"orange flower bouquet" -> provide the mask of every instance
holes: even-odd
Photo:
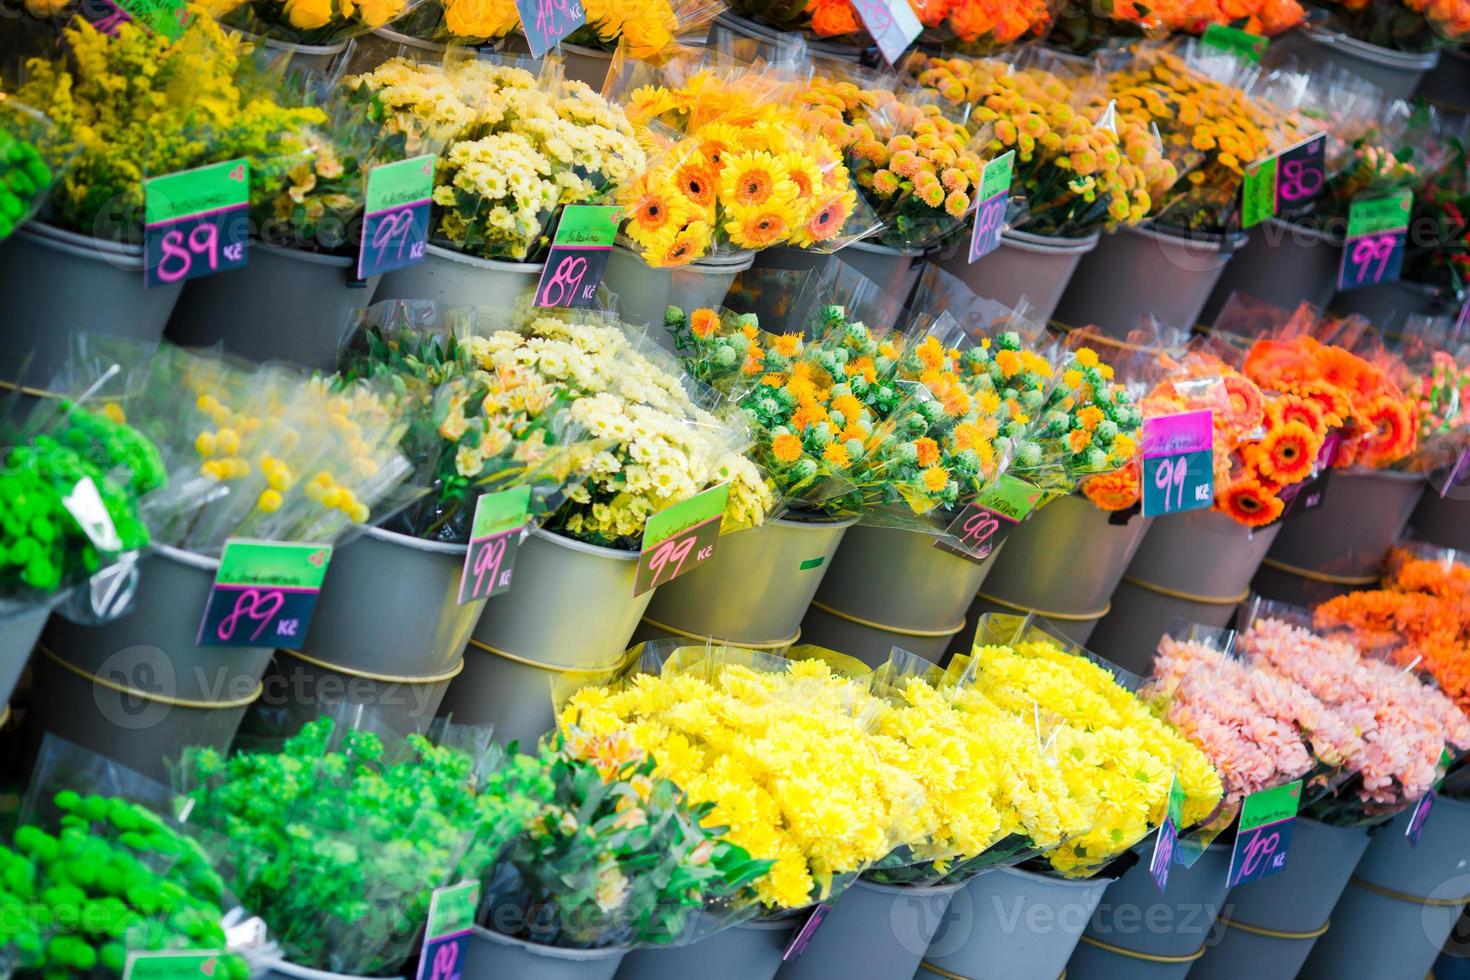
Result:
[[[1329,13],[1327,26],[1371,44],[1396,50],[1419,52],[1451,47],[1470,42],[1470,0],[1317,0]]]
[[[871,44],[871,39],[865,30],[850,0],[733,0],[731,7],[743,16],[786,32],[808,32],[814,37],[857,46]]]
[[[1044,34],[1051,24],[1052,12],[1046,0],[913,0],[913,5],[926,30],[922,38],[960,52],[984,55],[1021,41]]]
[[[1211,23],[1238,27],[1254,34],[1273,37],[1303,23],[1307,12],[1298,0],[1170,0],[1142,2],[1138,0],[1102,0],[1096,3],[1075,7],[1059,15],[1047,40],[1049,46],[1083,55],[1123,39],[1143,37],[1161,37],[1176,33],[1201,34]]]

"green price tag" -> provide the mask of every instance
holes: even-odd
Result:
[[[728,483],[717,486],[651,516],[646,524],[635,582],[635,596],[640,595],[698,567],[712,557],[718,538],[729,491]]]
[[[1273,156],[1246,168],[1242,188],[1242,212],[1241,225],[1243,229],[1250,229],[1276,214],[1278,157]]]
[[[375,166],[368,171],[363,230],[359,251],[357,274],[362,279],[415,265],[425,259],[436,158],[431,154]]]
[[[977,199],[978,203],[973,224],[968,261],[972,263],[1000,246],[1005,220],[1006,207],[1013,178],[1015,155],[1013,149],[986,163],[983,170]]]
[[[332,553],[332,545],[230,539],[226,543],[196,642],[200,646],[235,646],[298,649],[306,634]]]
[[[129,952],[121,980],[218,980],[222,980],[231,974],[223,961],[232,955],[223,950],[210,951]]]
[[[1354,200],[1350,207],[1347,235],[1343,250],[1338,279],[1339,292],[1396,281],[1400,278],[1407,241],[1407,230],[1412,212],[1413,194],[1409,189],[1388,197]]]
[[[185,0],[96,0],[96,2],[82,5],[80,13],[100,32],[113,36],[121,23],[132,21],[151,33],[175,40],[181,37],[189,19]]]
[[[477,501],[472,525],[471,536],[463,568],[458,600],[461,605],[503,593],[510,588],[515,557],[529,513],[531,488],[527,485],[500,492],[482,494]]]
[[[248,210],[251,165],[243,158],[144,180],[145,286],[165,285],[242,267],[247,261],[249,231]]]
[[[1260,63],[1269,42],[1268,38],[1250,33],[1240,29],[1218,24],[1208,25],[1200,38],[1202,44],[1230,54],[1252,63]]]
[[[481,890],[479,881],[467,881],[455,885],[435,889],[431,897],[426,936],[431,939],[466,931],[473,927],[478,912]]]
[[[597,287],[601,283],[621,219],[622,208],[614,206],[568,205],[563,209],[535,296],[535,305],[543,307],[589,307],[594,305]]]
[[[1047,492],[1007,473],[985,490],[952,521],[944,536],[935,538],[935,547],[979,563],[989,558],[1013,529],[1029,515],[1047,496]]]
[[[1236,840],[1227,880],[1231,887],[1285,870],[1294,819],[1300,806],[1302,782],[1299,780],[1252,794],[1242,803]]]
[[[1390,197],[1354,200],[1350,207],[1347,235],[1348,239],[1406,229],[1409,224],[1413,195],[1411,190],[1404,190]]]

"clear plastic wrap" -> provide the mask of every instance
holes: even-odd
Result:
[[[268,40],[311,46],[331,46],[388,25],[399,18],[412,13],[423,0],[368,0],[362,4],[355,0],[211,0],[211,13],[228,26]]]
[[[70,154],[62,155],[42,149],[53,141],[54,124],[40,111],[0,91],[0,241],[5,240],[14,230],[32,217],[46,203],[51,187],[70,163]]]

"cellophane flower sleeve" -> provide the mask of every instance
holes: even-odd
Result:
[[[392,22],[413,12],[423,0],[270,0],[212,0],[213,14],[228,26],[268,40],[312,46],[332,46],[387,26]]]
[[[43,207],[60,173],[70,165],[71,153],[57,152],[53,123],[44,113],[0,91],[0,241],[4,241],[18,227],[25,223]]]

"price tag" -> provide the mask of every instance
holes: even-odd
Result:
[[[782,954],[782,961],[787,962],[797,959],[802,955],[815,932],[830,911],[832,906],[826,903],[820,903],[814,907],[806,920],[793,937]]]
[[[533,57],[539,59],[568,36],[587,23],[587,16],[580,0],[516,0],[516,6],[521,18],[524,32]]]
[[[467,881],[456,885],[435,889],[431,897],[425,939],[417,973],[417,980],[460,980],[469,939],[478,911],[480,899],[480,885],[478,881]]]
[[[145,286],[173,283],[242,267],[247,262],[248,244],[249,162],[242,158],[144,181],[145,211]]]
[[[121,980],[196,980],[200,978],[217,978],[221,976],[221,960],[231,954],[224,950],[207,951],[169,951],[151,952],[133,951],[128,953]]]
[[[374,166],[368,173],[365,197],[365,215],[357,267],[357,278],[364,279],[417,264],[426,258],[435,157],[431,154]]]
[[[1292,210],[1318,197],[1326,187],[1325,162],[1326,135],[1316,134],[1246,169],[1242,186],[1242,228],[1254,227],[1269,218]]]
[[[1327,435],[1319,452],[1312,476],[1298,484],[1285,488],[1281,494],[1285,507],[1284,516],[1314,510],[1322,506],[1331,472],[1331,464],[1335,459],[1341,436],[1337,430],[1331,430]]]
[[[718,538],[729,491],[729,484],[721,484],[653,515],[647,520],[635,581],[635,597],[694,569],[712,557]]]
[[[1149,868],[1158,888],[1161,893],[1165,892],[1171,866],[1174,862],[1185,797],[1185,793],[1176,776],[1171,778],[1164,823],[1157,832],[1155,847]]]
[[[211,591],[196,642],[198,646],[235,646],[298,649],[306,634],[332,551],[332,545],[231,539],[226,542],[214,585]]]
[[[597,287],[601,283],[621,217],[621,208],[614,206],[566,205],[560,218],[536,293],[535,305],[543,307],[590,307],[594,305]]]
[[[986,163],[982,175],[978,197],[980,201],[975,213],[968,261],[972,263],[999,247],[1004,227],[1009,191],[1013,178],[1015,151],[1008,152]]]
[[[84,0],[78,11],[100,32],[114,36],[121,23],[132,22],[137,23],[150,33],[163,36],[171,40],[178,40],[190,20],[184,0],[92,0]]]
[[[476,503],[469,545],[462,574],[458,598],[459,605],[501,594],[510,588],[514,562],[529,511],[531,487],[526,486],[500,492],[481,494]]]
[[[103,553],[112,554],[122,550],[123,543],[95,484],[90,477],[82,477],[62,500],[64,506],[81,528],[94,547]]]
[[[1214,501],[1213,438],[1212,410],[1199,410],[1143,419],[1142,512],[1144,516],[1179,513],[1210,507]]]
[[[949,526],[944,537],[936,538],[934,547],[978,563],[987,560],[1016,526],[1027,518],[1046,492],[1008,474],[1002,474],[996,484],[982,492]]]
[[[1301,781],[1297,781],[1252,794],[1245,799],[1240,814],[1238,830],[1227,879],[1230,887],[1281,872],[1285,869],[1294,820],[1300,803]]]
[[[1230,54],[1252,63],[1260,63],[1270,40],[1267,37],[1256,35],[1240,29],[1218,24],[1207,25],[1201,37],[1201,44]]]
[[[886,61],[891,65],[895,65],[922,30],[922,25],[906,0],[853,0],[853,5],[869,34],[873,37]]]
[[[1470,449],[1466,449],[1460,454],[1451,470],[1447,476],[1439,494],[1441,499],[1445,498],[1452,487],[1461,487],[1470,483]]]
[[[1434,790],[1429,790],[1416,804],[1411,815],[1405,834],[1412,847],[1416,847],[1422,834],[1423,828],[1433,804],[1436,794]]]
[[[1406,190],[1392,197],[1356,200],[1350,206],[1347,235],[1338,278],[1338,290],[1345,291],[1399,280],[1400,276],[1413,200],[1412,191]]]

